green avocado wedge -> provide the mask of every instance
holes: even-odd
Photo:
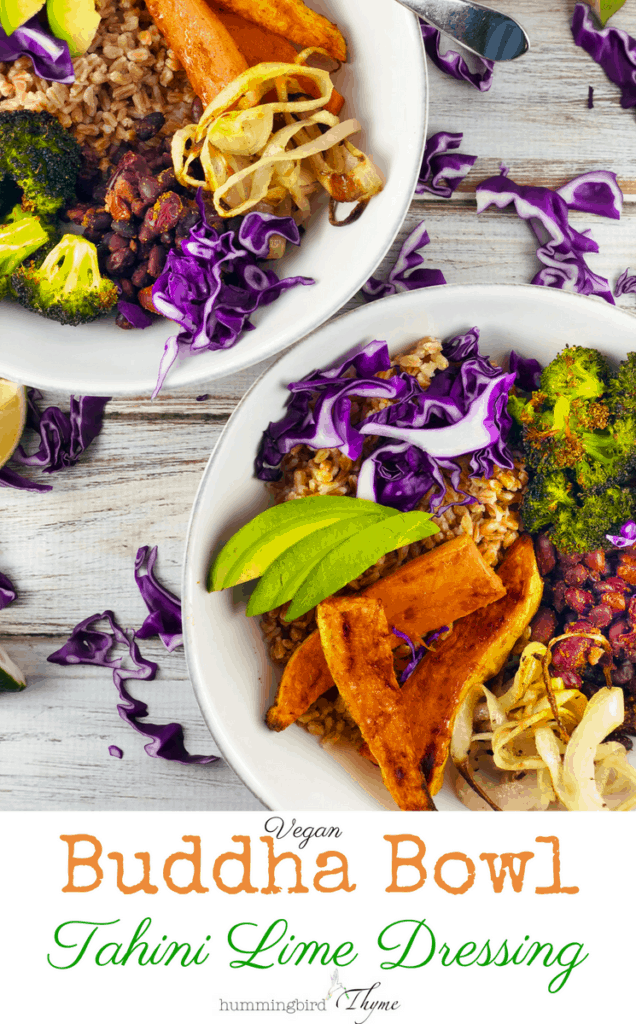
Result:
[[[0,23],[6,34],[10,35],[14,32],[39,11],[43,8],[45,2],[39,2],[39,0],[0,0]]]
[[[67,42],[71,57],[77,57],[86,53],[94,38],[101,19],[100,15],[96,10],[94,0],[47,0],[47,16],[51,30],[57,38]]]
[[[596,14],[602,25],[605,25],[609,18],[621,8],[626,0],[593,0],[590,4],[591,8]]]
[[[357,517],[371,516],[375,520],[379,506],[374,502],[343,496],[309,496],[276,505],[259,514],[232,536],[219,553],[211,566],[208,579],[208,591],[216,591],[249,581],[262,575],[276,558],[293,545],[315,531],[342,520]],[[394,510],[384,509],[385,515],[390,516]]]
[[[247,605],[246,615],[251,616],[264,613],[280,606],[294,597],[300,587],[315,568],[333,548],[342,544],[376,523],[387,521],[387,513],[398,514],[397,510],[376,506],[377,514],[351,518],[334,523],[315,532],[294,544],[273,561],[260,580]]]
[[[438,532],[439,528],[431,520],[430,514],[414,511],[407,513],[400,513],[387,520],[375,523],[332,548],[301,584],[293,599],[285,616],[285,621],[290,622],[298,618],[356,578],[385,554]]]
[[[26,679],[21,669],[13,662],[4,649],[0,647],[0,692],[13,692],[23,690],[26,686]]]

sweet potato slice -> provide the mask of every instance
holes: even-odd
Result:
[[[222,6],[240,15],[247,20],[264,27],[277,34],[303,47],[321,47],[335,59],[345,62],[347,58],[346,43],[338,28],[324,17],[309,8],[300,0],[222,0]]]
[[[426,656],[402,688],[404,710],[411,725],[414,749],[432,795],[438,792],[441,786],[456,714],[470,688],[491,678],[501,670],[516,641],[530,622],[540,603],[543,586],[537,567],[531,537],[525,534],[518,538],[507,554],[499,569],[499,575],[506,590],[506,596],[458,621],[448,639],[436,649]]]
[[[472,539],[462,535],[419,556],[371,586],[364,593],[365,597],[381,599],[389,624],[408,634],[414,639],[442,626],[447,625],[502,597],[506,590],[499,576],[485,563]],[[334,684],[322,650],[318,631],[310,635],[294,653],[285,669],[274,704],[268,711],[266,722],[271,729],[279,731],[291,724],[310,707],[318,697]],[[402,642],[391,633],[392,647]]]
[[[206,107],[221,90],[248,67],[246,60],[226,28],[204,0],[146,0],[146,5],[159,30],[180,61],[195,92]]]
[[[402,695],[394,673],[390,631],[381,600],[364,596],[328,598],[319,605],[317,615],[320,637],[330,671],[352,715],[358,724],[372,756],[380,767],[384,783],[398,805],[404,810],[436,810],[426,789],[410,732],[409,724],[402,707]]]
[[[297,50],[288,40],[230,10],[225,9],[213,0],[207,0],[208,5],[229,32],[250,67],[263,62],[271,62],[294,63],[297,56]],[[335,89],[324,109],[338,116],[345,100]],[[299,75],[299,83],[304,91],[316,98],[319,94],[318,88],[313,80]]]

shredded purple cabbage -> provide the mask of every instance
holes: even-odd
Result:
[[[449,631],[449,626],[441,626],[436,630],[431,632],[425,636],[423,642],[425,647],[428,648],[438,639],[445,633]]]
[[[584,49],[603,70],[610,81],[621,89],[621,107],[626,108],[636,107],[636,40],[623,31],[613,27],[597,28],[592,18],[590,8],[585,4],[580,2],[575,5],[571,28],[575,44]]]
[[[48,474],[73,466],[102,429],[104,409],[110,398],[70,396],[70,410],[67,415],[60,408],[52,406],[41,412],[37,404],[42,396],[35,388],[27,391],[27,414],[26,425],[39,435],[40,441],[38,449],[28,456],[20,443],[10,460],[20,465],[35,467]],[[6,464],[0,471],[0,486],[43,492],[50,491],[52,486],[27,479]]]
[[[253,253],[239,239],[234,231],[229,230],[221,235],[208,223],[200,189],[197,198],[201,218],[181,245],[181,252],[175,249],[169,252],[164,270],[153,285],[152,302],[157,311],[178,324],[179,332],[166,341],[153,398],[159,393],[169,370],[179,356],[190,356],[202,351],[227,349],[235,345],[243,331],[254,329],[248,318],[256,309],[271,303],[292,286],[314,284],[313,279],[297,276],[280,280],[273,270],[260,268]],[[244,229],[244,235],[255,248],[262,248],[271,234],[276,233],[293,240],[288,218],[279,218],[252,212],[249,228]],[[264,221],[259,227],[255,217]]]
[[[527,392],[532,392],[539,389],[542,370],[541,364],[537,360],[520,356],[513,350],[510,355],[509,364],[510,372],[515,374],[515,385],[521,390]]]
[[[158,666],[142,656],[135,640],[135,633],[125,631],[118,625],[112,612],[106,611],[89,617],[77,625],[62,648],[50,655],[47,660],[60,665],[91,664],[112,669],[114,685],[122,702],[117,708],[120,717],[137,731],[152,740],[143,748],[151,756],[176,761],[183,764],[210,764],[220,760],[216,756],[192,755],[187,752],[184,745],[183,727],[177,723],[158,725],[140,720],[148,716],[148,705],[132,697],[126,688],[126,681],[133,679],[151,680],[155,678]],[[117,643],[124,645],[133,667],[123,667],[124,655],[118,656],[112,651]],[[94,628],[96,623],[106,619],[110,632]]]
[[[278,234],[294,245],[300,245],[301,238],[298,226],[292,217],[279,217],[273,214],[250,211],[241,220],[238,236],[239,243],[257,257],[265,258],[269,255],[270,239]]]
[[[195,398],[195,401],[200,402],[206,401],[210,399],[210,395],[207,393],[200,395]]]
[[[358,427],[351,423],[351,399],[372,397],[403,400],[420,387],[410,375],[404,374],[384,380],[375,376],[378,372],[388,370],[391,364],[386,342],[374,341],[336,367],[323,371],[315,371],[302,380],[287,385],[292,394],[283,419],[270,423],[263,434],[255,464],[256,476],[262,480],[278,480],[281,475],[280,465],[284,455],[297,445],[303,444],[314,450],[325,448],[337,448],[354,461],[360,456],[364,440]],[[346,376],[353,371],[357,376]]]
[[[138,549],[135,562],[135,580],[149,612],[148,616],[142,625],[136,632],[136,638],[143,640],[158,635],[169,653],[183,643],[182,627],[181,604],[177,598],[158,582],[154,574],[154,567],[157,555],[157,547],[144,546]]]
[[[116,745],[112,744],[108,748],[109,755],[115,757],[119,759],[123,758],[124,754],[122,749]]]
[[[614,293],[615,297],[619,297],[625,294],[636,293],[636,276],[629,276],[629,267],[619,276],[614,289]]]
[[[0,572],[0,610],[5,608],[16,599],[17,595],[14,585],[6,575]]]
[[[427,649],[423,646],[417,649],[408,635],[392,626],[392,632],[404,642],[409,647],[411,655],[409,662],[401,674],[399,680],[400,684],[404,684],[414,671],[422,659]]]
[[[476,161],[476,156],[449,152],[460,147],[464,133],[453,133],[441,131],[433,135],[427,140],[418,182],[415,189],[415,195],[420,196],[429,193],[445,198],[449,198],[469,172]]]
[[[442,72],[457,80],[465,81],[482,92],[490,89],[492,82],[494,65],[492,61],[470,54],[477,70],[471,71],[465,59],[460,53],[450,50],[443,54],[440,50],[440,43],[441,35],[438,29],[420,20],[421,29],[426,53],[435,66]]]
[[[36,75],[48,81],[70,84],[76,79],[67,42],[54,37],[50,31],[42,26],[36,14],[8,36],[0,24],[0,62],[12,62],[25,55],[30,58]]]
[[[536,256],[545,266],[532,280],[532,284],[558,288],[586,295],[598,295],[613,305],[614,299],[608,281],[591,271],[584,259],[586,253],[596,253],[600,249],[587,230],[578,233],[569,223],[568,216],[571,209],[617,219],[621,217],[622,193],[613,172],[599,170],[580,175],[556,191],[540,186],[519,186],[503,173],[479,184],[476,190],[478,214],[493,204],[501,210],[512,203],[518,216],[528,221],[540,243]]]
[[[444,342],[442,348],[443,355],[451,362],[461,362],[470,358],[474,358],[479,356],[479,329],[475,327],[464,334],[456,336]]]
[[[614,547],[619,548],[633,547],[636,543],[636,522],[632,521],[628,521],[620,527],[619,535],[606,535],[607,538]]]
[[[430,243],[430,239],[423,221],[411,232],[403,244],[397,259],[385,282],[372,276],[363,287],[362,292],[367,301],[395,294],[399,291],[413,290],[424,287],[444,285],[446,281],[441,271],[421,268],[424,261],[418,251]]]
[[[132,327],[136,329],[144,329],[152,325],[153,319],[149,313],[136,303],[130,302],[121,298],[118,302],[118,309]]]
[[[589,110],[594,108],[593,96],[594,98],[594,89],[591,85],[588,88],[588,93],[587,106]]]

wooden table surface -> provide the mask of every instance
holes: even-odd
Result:
[[[19,599],[0,613],[0,642],[24,669],[30,683],[24,693],[0,695],[0,808],[8,810],[88,809],[183,810],[257,809],[261,806],[226,764],[186,767],[146,756],[143,738],[120,720],[110,671],[91,667],[66,668],[46,663],[79,620],[110,607],[125,627],[138,627],[146,614],[132,576],[136,549],[142,544],[159,545],[158,576],[178,594],[188,516],[205,463],[237,401],[268,364],[264,363],[222,381],[164,394],[152,404],[147,396],[113,399],[107,407],[103,432],[75,468],[48,477],[54,488],[48,495],[1,489],[3,515],[0,530],[0,569],[16,583]],[[619,92],[585,53],[573,45],[569,26],[574,3],[563,0],[500,0],[500,6],[523,22],[533,43],[532,51],[514,65],[498,65],[491,91],[483,93],[451,80],[429,65],[430,95],[429,134],[442,129],[465,134],[461,150],[479,157],[468,179],[451,201],[415,200],[384,268],[389,266],[406,234],[424,218],[431,238],[426,264],[443,270],[448,283],[528,283],[539,268],[534,237],[528,225],[507,212],[492,211],[476,216],[473,187],[505,163],[514,181],[559,186],[577,174],[600,167],[616,171],[627,201],[621,222],[573,214],[575,227],[590,227],[602,250],[588,264],[613,284],[622,270],[636,262],[636,130],[633,111],[620,108]],[[206,754],[215,750],[191,689],[182,649],[168,656],[157,639],[141,644],[144,653],[161,664],[156,681],[130,684],[132,693],[149,703],[151,722],[182,721],[189,751]],[[628,2],[611,23],[636,35],[636,3]],[[68,394],[45,393],[45,403],[68,407]],[[628,312],[636,311],[636,295],[617,300]],[[108,755],[110,743],[124,749],[121,761]],[[594,87],[594,109],[587,107],[588,86]],[[346,308],[361,303],[357,295]],[[204,392],[210,400],[195,401]]]

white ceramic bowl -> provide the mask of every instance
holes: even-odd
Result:
[[[351,140],[364,151],[371,153],[386,178],[386,186],[356,223],[343,228],[330,227],[325,206],[312,217],[300,248],[291,252],[275,267],[280,276],[304,275],[315,279],[316,285],[295,287],[253,317],[256,330],[246,333],[233,349],[204,353],[185,359],[171,370],[164,387],[170,388],[218,379],[278,353],[334,315],[374,272],[399,230],[410,203],[420,166],[426,131],[427,105],[426,72],[420,29],[416,17],[393,0],[315,0],[310,5],[339,25],[349,44],[349,61],[333,78],[346,100],[343,116],[356,116],[365,129]],[[137,394],[153,390],[165,341],[175,330],[175,325],[164,320],[143,331],[123,331],[115,326],[113,316],[82,328],[68,328],[30,313],[12,303],[0,302],[0,376],[25,384],[93,395]]]
[[[353,752],[321,747],[313,736],[293,725],[281,734],[268,731],[262,717],[274,698],[278,674],[269,661],[257,620],[244,617],[245,604],[235,590],[208,595],[205,585],[212,552],[218,549],[237,529],[268,505],[264,484],[253,477],[253,462],[263,428],[281,416],[288,393],[284,386],[315,369],[339,362],[351,349],[376,338],[386,340],[392,353],[399,352],[421,337],[429,334],[444,339],[479,326],[481,353],[499,359],[507,356],[511,349],[546,363],[567,344],[587,344],[618,360],[636,347],[636,320],[609,304],[537,286],[446,286],[396,295],[359,308],[328,324],[287,353],[255,383],[231,417],[205,470],[191,516],[184,571],[183,590],[186,653],[191,677],[204,717],[226,759],[256,796],[273,810],[338,810],[397,809],[381,781],[378,770]],[[440,810],[464,810],[447,782],[435,801]]]

